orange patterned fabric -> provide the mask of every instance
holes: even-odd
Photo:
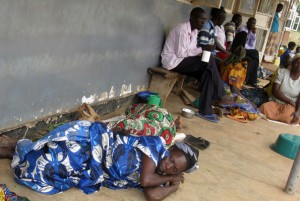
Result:
[[[221,78],[225,81],[231,85],[236,87],[239,89],[241,89],[244,84],[246,78],[247,70],[247,61],[242,61],[244,62],[240,62],[234,65],[233,63],[229,63],[228,65],[222,64],[220,69],[221,71]]]

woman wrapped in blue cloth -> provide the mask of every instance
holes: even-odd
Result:
[[[191,172],[197,169],[198,150],[183,142],[177,142],[167,150],[163,138],[156,136],[145,136],[139,137],[127,135],[125,136],[112,132],[105,124],[98,122],[92,123],[88,121],[74,121],[58,127],[36,142],[25,139],[17,141],[6,136],[0,136],[0,158],[13,158],[11,165],[14,171],[15,180],[20,184],[25,185],[38,192],[45,194],[53,194],[65,191],[73,187],[77,187],[85,193],[89,194],[99,190],[103,186],[113,189],[122,189],[132,187],[143,188],[147,200],[161,200],[179,189],[180,182],[184,181],[183,172]]]

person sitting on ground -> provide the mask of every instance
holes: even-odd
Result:
[[[292,59],[294,56],[293,50],[295,49],[296,45],[296,43],[291,41],[291,42],[288,43],[288,47],[286,51],[280,56],[280,67],[284,68],[288,68],[288,67],[291,63]]]
[[[242,46],[246,49],[246,55],[245,59],[248,63],[247,73],[246,80],[246,84],[251,86],[256,87],[257,83],[257,72],[259,64],[259,54],[257,50],[255,49],[256,43],[256,26],[255,28],[256,23],[256,19],[252,17],[251,16],[248,20],[246,25],[238,28],[236,34],[236,36],[232,44],[231,51],[234,51],[237,47],[241,45]]]
[[[165,69],[170,70],[196,78],[200,84],[200,100],[198,116],[209,121],[218,122],[219,118],[212,112],[212,99],[222,99],[224,97],[225,93],[223,86],[223,82],[220,77],[216,64],[212,56],[209,63],[201,61],[201,55],[204,48],[200,47],[197,47],[197,38],[198,30],[201,30],[206,20],[205,12],[201,7],[196,7],[191,12],[189,21],[180,24],[170,31],[161,54],[162,60],[161,59],[162,65]]]
[[[227,50],[231,50],[231,46],[233,41],[235,37],[236,29],[241,25],[242,21],[242,16],[239,14],[234,14],[230,22],[227,22],[224,26],[224,30],[225,30],[227,46]]]
[[[197,164],[199,151],[193,147],[184,142],[177,142],[167,150],[161,137],[155,136],[143,136],[139,137],[128,135],[124,136],[113,132],[103,123],[99,122],[92,123],[88,121],[74,121],[59,126],[36,142],[25,139],[17,141],[6,136],[0,136],[0,156],[3,158],[13,158],[11,165],[13,169],[15,179],[18,183],[26,186],[40,193],[47,194],[54,194],[62,192],[74,187],[81,189],[84,193],[89,194],[99,190],[103,186],[113,189],[123,189],[133,187],[142,188],[147,200],[161,200],[179,189],[180,182],[183,182],[184,178],[183,172],[188,173],[192,172],[198,168]]]
[[[292,61],[291,70],[283,68],[278,69],[278,74],[274,81],[272,91],[273,96],[270,102],[267,102],[260,106],[260,111],[265,114],[268,119],[274,120],[290,124],[295,124],[299,123],[300,109],[300,100],[299,96],[300,90],[300,55],[298,52],[294,57]]]
[[[220,20],[216,20],[217,22],[215,26],[215,36],[216,48],[215,52],[218,58],[219,58],[222,60],[226,59],[230,54],[230,53],[231,52],[227,51],[227,46],[225,30],[223,26],[224,25],[222,25],[226,18],[226,12],[224,8],[222,7],[219,9],[217,9],[213,8],[211,12],[212,17],[212,21],[215,18]],[[219,14],[220,11],[223,14]]]

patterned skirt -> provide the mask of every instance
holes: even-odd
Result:
[[[167,145],[170,145],[176,133],[176,127],[172,115],[168,113],[166,109],[160,107],[155,105],[139,104],[135,104],[128,107],[125,112],[126,118],[122,120],[110,122],[108,125],[113,131],[121,131],[127,134],[133,134],[139,136],[162,136],[165,140]]]
[[[267,44],[265,51],[265,55],[272,56],[274,56],[277,52],[279,45],[278,41],[277,40],[279,34],[274,32],[270,32],[270,33]]]

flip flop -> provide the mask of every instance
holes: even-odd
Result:
[[[243,123],[248,123],[249,121],[244,118],[240,118],[236,116],[228,115],[226,115],[227,118]]]
[[[188,134],[187,136],[186,134],[186,138],[183,141],[201,150],[207,149],[210,144],[210,142],[201,137],[196,137]]]
[[[215,114],[203,115],[198,112],[195,114],[195,115],[201,118],[211,122],[218,123],[220,121],[217,115]]]

